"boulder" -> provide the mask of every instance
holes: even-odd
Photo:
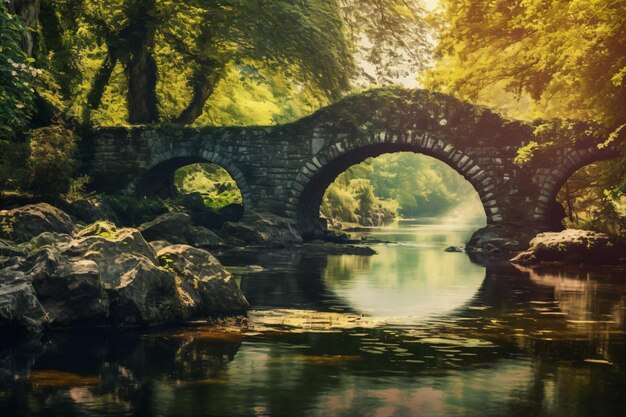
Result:
[[[146,240],[166,240],[175,243],[187,243],[187,237],[186,237],[190,230],[192,221],[191,216],[184,213],[166,213],[159,216],[155,219],[149,222],[142,224],[139,228]]]
[[[367,246],[359,246],[347,244],[341,244],[328,242],[314,241],[302,245],[303,250],[309,255],[318,255],[322,254],[335,255],[347,255],[368,256],[372,256],[378,254],[375,250]]]
[[[55,232],[67,234],[71,234],[74,228],[72,221],[69,215],[57,208],[45,203],[39,203],[25,206],[9,210],[4,210],[0,211],[0,238],[11,240],[18,243],[26,242],[44,232]]]
[[[173,245],[160,250],[157,254],[161,266],[173,272],[179,281],[182,298],[187,309],[198,310],[205,314],[212,312],[227,313],[237,313],[245,311],[249,305],[230,273],[223,267],[219,261],[208,252],[204,250],[185,245]]]
[[[528,243],[535,232],[515,225],[505,224],[489,225],[480,229],[474,233],[465,247],[465,252],[477,254],[475,253],[490,255],[507,255],[517,252],[526,248]]]
[[[130,253],[143,256],[153,263],[157,263],[155,252],[137,229],[126,228],[117,230],[113,234],[106,236],[88,236],[72,240],[69,244],[64,247],[64,251],[68,256],[85,258],[94,261],[100,268],[101,274],[108,276],[114,276],[120,273],[121,271],[115,261],[121,254]]]
[[[87,198],[81,199],[68,204],[66,208],[67,212],[82,222],[90,224],[99,221],[103,220],[118,224],[119,220],[111,207],[102,199],[98,197],[91,197]]]
[[[79,237],[94,236],[109,237],[115,235],[118,229],[114,223],[107,221],[98,221],[86,226],[78,231],[75,236]]]
[[[220,234],[240,240],[249,245],[255,245],[271,247],[288,247],[302,242],[302,237],[295,229],[291,220],[269,213],[248,212],[241,221],[235,223],[231,222],[225,223]]]
[[[195,192],[182,195],[177,200],[184,208],[186,213],[190,215],[195,224],[209,228],[216,229],[221,228],[224,223],[230,221],[237,221],[241,219],[243,215],[243,206],[240,204],[231,204],[221,208],[217,211],[205,205],[203,194]]]
[[[26,256],[27,252],[16,244],[12,242],[0,239],[0,258],[5,258]]]
[[[174,274],[156,266],[145,257],[131,254],[124,254],[115,260],[120,274],[113,276],[102,276],[102,282],[109,295],[110,303],[110,318],[114,323],[135,325],[140,324],[173,322],[191,316],[192,310],[184,316]]]
[[[189,244],[196,247],[205,248],[214,248],[226,246],[226,242],[220,237],[216,234],[210,230],[204,227],[198,226],[192,226],[187,234],[186,239]]]
[[[2,240],[0,244],[7,247],[5,258],[0,263],[0,330],[18,328],[31,332],[37,331],[46,323],[55,326],[80,326],[106,324],[123,325],[143,325],[151,323],[169,323],[203,315],[243,312],[248,307],[248,303],[231,276],[209,252],[184,245],[172,245],[166,241],[147,242],[138,229],[118,228],[112,222],[98,221],[79,230],[73,236],[63,232],[43,232],[21,244]],[[183,232],[198,244],[208,245],[221,244],[221,239],[207,229],[191,226],[187,215],[173,213],[146,227],[148,233],[164,232],[168,237],[172,231]]]
[[[239,204],[230,204],[223,207],[218,210],[218,214],[226,221],[234,222],[239,221],[243,217],[244,213],[244,209],[243,205]]]
[[[626,247],[614,238],[606,234],[591,231],[568,229],[561,232],[551,232],[541,233],[531,240],[529,249],[512,258],[511,262],[525,266],[547,263],[608,264],[626,264]]]
[[[462,253],[463,251],[463,247],[461,246],[449,246],[444,249],[445,252],[454,253]]]
[[[30,241],[20,244],[19,247],[24,250],[27,254],[32,253],[37,250],[43,247],[48,246],[56,247],[69,244],[72,240],[71,236],[67,234],[52,232],[45,232],[31,239]]]
[[[44,324],[49,321],[48,315],[36,296],[35,290],[32,285],[23,273],[18,273],[11,271],[0,271],[0,334],[5,333],[15,334],[16,333],[39,333],[42,329]]]
[[[34,287],[38,299],[50,317],[50,321],[58,326],[101,324],[106,322],[108,317],[108,297],[100,280],[100,272],[97,264],[93,261],[82,259],[70,259],[53,248],[45,247],[41,251],[27,259],[25,264],[22,268]]]

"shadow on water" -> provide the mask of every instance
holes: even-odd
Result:
[[[492,416],[622,416],[626,406],[623,388],[626,383],[626,279],[622,270],[520,270],[507,263],[476,265],[463,254],[442,252],[445,246],[462,243],[466,232],[455,227],[443,233],[426,228],[395,231],[397,244],[375,246],[379,254],[372,257],[346,256],[316,256],[292,252],[223,254],[224,264],[259,265],[265,269],[238,273],[242,288],[254,308],[244,323],[190,324],[182,328],[120,333],[99,331],[56,333],[40,343],[10,347],[0,354],[0,416],[27,416],[444,416],[469,415]],[[390,230],[375,230],[370,233],[381,238]]]

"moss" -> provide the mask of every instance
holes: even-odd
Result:
[[[77,234],[79,237],[90,236],[99,236],[110,240],[115,239],[118,232],[116,225],[111,222],[107,221],[99,221],[87,226],[83,229]]]

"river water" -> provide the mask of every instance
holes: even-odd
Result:
[[[321,255],[308,251],[237,252],[220,254],[221,261],[232,268],[253,308],[247,319],[222,321],[210,326],[200,321],[178,328],[119,333],[102,330],[59,333],[45,337],[44,343],[11,346],[0,353],[0,416],[379,416],[626,416],[626,277],[624,271],[568,269],[531,271],[520,270],[507,263],[484,265],[461,253],[446,253],[443,248],[464,243],[477,226],[406,220],[386,228],[370,230],[356,234],[394,243],[373,244],[377,256]]]

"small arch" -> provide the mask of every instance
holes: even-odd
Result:
[[[251,208],[251,195],[250,188],[242,171],[233,163],[225,159],[214,153],[202,152],[201,156],[193,156],[157,155],[152,159],[150,167],[136,180],[131,183],[127,188],[128,193],[144,195],[170,196],[176,193],[174,185],[174,173],[180,168],[189,165],[199,163],[212,163],[224,168],[236,183],[242,195],[243,204],[244,208]]]
[[[366,139],[350,141],[346,138],[325,146],[301,168],[292,185],[288,203],[287,214],[297,219],[301,233],[307,237],[317,236],[323,229],[319,219],[319,209],[325,191],[338,175],[350,167],[367,159],[387,153],[404,152],[420,153],[442,161],[464,177],[476,190],[482,202],[488,224],[500,223],[503,219],[499,202],[495,192],[496,184],[492,177],[467,154],[450,144],[423,133],[408,132],[403,134],[379,132]]]
[[[555,168],[550,170],[539,185],[539,193],[532,219],[550,229],[558,230],[562,230],[563,208],[557,201],[557,195],[571,176],[576,172],[582,168],[593,163],[616,158],[620,156],[620,153],[616,146],[602,149],[593,146],[585,149],[576,149],[568,148],[564,150],[563,154]]]

